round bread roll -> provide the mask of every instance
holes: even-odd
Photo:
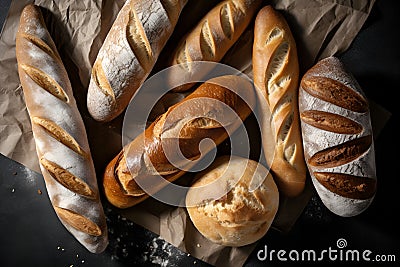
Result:
[[[279,203],[279,195],[277,187],[271,175],[265,167],[255,161],[240,157],[232,156],[221,156],[214,161],[209,167],[195,176],[195,182],[188,191],[186,198],[186,204],[189,215],[194,225],[201,234],[211,241],[220,245],[237,247],[247,245],[255,242],[265,235],[272,223],[277,211]]]

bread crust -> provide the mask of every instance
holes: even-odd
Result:
[[[288,197],[298,196],[304,190],[306,178],[306,166],[303,153],[298,105],[298,91],[299,69],[296,44],[289,27],[283,16],[271,6],[265,6],[258,13],[255,22],[253,52],[253,75],[255,87],[261,93],[260,101],[265,101],[269,106],[271,118],[264,114],[266,118],[261,120],[261,128],[263,147],[267,161],[271,168],[275,180],[281,193]],[[274,141],[274,153],[269,152],[271,145],[270,134],[266,131],[271,127]]]
[[[161,183],[156,179],[160,176],[171,183],[186,173],[180,167],[172,164],[166,154],[176,148],[177,143],[173,141],[179,140],[178,148],[186,159],[191,161],[182,168],[187,169],[192,166],[190,162],[197,159],[202,155],[199,150],[200,142],[207,137],[217,145],[228,137],[228,132],[234,131],[248,116],[255,104],[254,90],[251,82],[237,76],[227,75],[211,79],[199,86],[196,90],[181,101],[169,108],[167,112],[161,115],[141,134],[129,143],[108,165],[104,175],[103,185],[109,202],[120,208],[125,208],[135,205],[150,196],[137,184],[138,179],[144,183],[150,185],[150,193],[158,191],[167,184]],[[227,105],[239,116],[234,120],[228,122],[226,126],[217,122],[230,116]],[[207,146],[203,152],[207,153],[213,148]],[[235,92],[247,100],[241,99]]]
[[[260,7],[262,2],[261,0],[225,0],[218,4],[205,15],[193,29],[182,38],[171,56],[170,63],[171,66],[182,64],[181,67],[190,75],[200,76],[197,66],[191,65],[192,62],[204,61],[219,62],[238,39],[253,19],[254,16]],[[190,89],[193,84],[189,83],[173,89],[174,92],[181,92]],[[175,76],[170,78],[175,81]]]
[[[358,215],[368,208],[375,196],[377,183],[374,146],[371,122],[368,103],[364,93],[353,76],[345,68],[342,62],[337,57],[329,57],[321,60],[308,70],[302,78],[299,97],[299,107],[302,120],[301,122],[305,156],[312,180],[317,192],[325,206],[334,213],[340,216],[347,217]],[[305,117],[310,113],[319,113],[331,116],[344,117],[361,129],[354,131],[335,131],[343,126],[341,121],[332,121],[332,128],[319,127]],[[331,95],[340,95],[332,99]]]
[[[75,101],[68,75],[45,24],[39,7],[29,3],[22,11],[18,31],[16,37],[16,52],[19,75],[24,94],[26,104],[31,121],[33,135],[40,164],[40,168],[43,175],[48,195],[55,212],[62,223],[80,243],[93,253],[99,253],[105,250],[108,243],[107,225],[100,198],[96,176],[85,127]]]
[[[153,1],[137,0],[127,0],[119,12],[99,51],[93,66],[88,90],[87,101],[87,106],[91,115],[95,120],[102,121],[109,121],[115,118],[124,111],[135,92],[140,87],[152,70],[159,55],[172,33],[176,25],[180,13],[188,0],[157,0]]]
[[[255,242],[264,236],[270,227],[275,217],[279,204],[279,192],[271,174],[265,167],[255,161],[240,157],[232,156],[221,156],[214,161],[212,165],[195,176],[195,180],[188,192],[186,198],[186,206],[191,220],[200,233],[211,241],[220,245],[237,247],[247,245]],[[217,188],[227,190],[223,195],[217,190],[213,192]],[[255,188],[250,188],[253,186],[259,185]]]

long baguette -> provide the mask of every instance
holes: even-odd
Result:
[[[107,227],[98,189],[97,180],[88,142],[85,127],[75,101],[68,75],[52,39],[46,27],[39,7],[30,4],[23,9],[16,38],[16,52],[19,75],[32,125],[32,130],[40,163],[40,167],[44,178],[48,195],[58,217],[62,223],[80,243],[93,253],[99,253],[105,250],[108,243]]]
[[[87,101],[87,106],[90,113],[93,118],[99,121],[110,121],[119,115],[124,111],[135,92],[139,88],[150,73],[161,51],[174,30],[179,17],[180,13],[188,0],[156,0],[152,1],[140,0],[127,0],[120,11],[107,36],[98,54],[93,66],[88,90]]]
[[[269,163],[280,192],[287,196],[292,197],[299,195],[304,189],[306,177],[306,164],[304,159],[298,108],[298,92],[299,68],[295,41],[291,33],[289,26],[283,16],[271,6],[265,6],[259,12],[256,18],[254,32],[253,59],[253,74],[255,87],[257,88],[269,106],[271,117],[271,123],[275,145],[275,152],[272,159],[269,152],[271,140],[266,140],[269,134],[263,134],[263,144],[268,163]],[[270,121],[263,121],[262,130],[269,129]]]
[[[375,166],[375,155],[369,106],[364,93],[353,76],[347,71],[343,63],[337,57],[328,57],[320,61],[307,71],[301,81],[299,97],[299,104],[305,156],[312,180],[318,194],[327,208],[337,215],[346,217],[358,215],[370,206],[376,192],[377,180]]]
[[[171,182],[182,176],[185,172],[181,166],[173,165],[166,154],[176,149],[174,139],[179,141],[178,147],[185,158],[190,160],[198,159],[212,149],[212,146],[207,146],[202,154],[199,149],[200,142],[204,139],[210,138],[217,145],[227,138],[229,132],[234,131],[251,112],[255,102],[255,95],[251,82],[235,76],[228,75],[211,79],[201,85],[192,93],[178,103],[170,107],[167,112],[158,117],[145,131],[130,143],[109,163],[105,171],[103,183],[106,196],[110,203],[119,208],[128,208],[150,197],[136,182],[140,180],[150,186],[151,193],[159,191],[167,183],[161,183],[155,179],[160,175],[166,180]],[[236,120],[230,120],[229,107],[240,117]],[[235,93],[237,92],[246,99],[247,103]],[[191,163],[182,167],[187,170]],[[222,120],[229,120],[224,123],[218,123]]]
[[[185,36],[182,39],[173,53],[170,60],[170,65],[173,66],[179,64],[188,73],[188,77],[197,77],[199,71],[196,66],[189,63],[201,61],[219,62],[227,52],[238,39],[251,22],[255,14],[261,5],[262,0],[224,0],[208,12],[198,24]],[[189,83],[173,89],[177,92],[188,90],[193,84]]]

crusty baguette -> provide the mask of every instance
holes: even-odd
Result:
[[[190,160],[199,158],[212,149],[212,146],[207,146],[202,154],[199,150],[200,142],[204,139],[209,138],[217,145],[228,137],[228,133],[236,129],[251,112],[255,102],[254,90],[251,82],[237,76],[228,75],[211,79],[201,85],[192,93],[178,103],[170,107],[168,111],[158,117],[148,128],[125,147],[108,165],[105,171],[103,183],[106,196],[110,203],[119,208],[128,208],[144,200],[150,196],[137,184],[138,179],[150,186],[151,193],[158,191],[167,184],[154,179],[160,175],[166,180],[171,182],[182,176],[185,172],[181,166],[172,165],[166,154],[174,149],[179,148],[184,157]],[[235,120],[231,118],[226,107],[230,107],[239,117]],[[247,103],[240,98],[233,92],[237,92],[246,99]],[[186,170],[191,167],[191,163],[183,166]],[[177,144],[173,140],[179,140],[179,146],[171,147]],[[229,120],[225,123],[221,124],[223,120]]]
[[[299,69],[296,44],[291,32],[289,26],[283,16],[271,6],[264,6],[256,16],[254,32],[253,57],[253,76],[255,86],[269,106],[271,117],[270,121],[262,121],[262,141],[268,163],[271,167],[272,172],[280,192],[289,197],[293,197],[299,195],[304,189],[306,177],[306,164],[304,160],[298,106],[298,91]],[[272,133],[274,140],[269,140],[270,135],[263,133],[265,130],[270,128],[269,123],[271,123]],[[267,151],[270,147],[270,141],[275,141],[274,155]]]
[[[94,63],[88,90],[87,101],[87,106],[90,113],[93,118],[99,121],[110,121],[119,115],[124,111],[136,90],[140,87],[151,71],[162,49],[171,35],[178,20],[181,11],[187,2],[187,0],[156,0],[152,1],[138,0],[127,0],[122,8],[119,12],[116,19],[107,35]]]
[[[362,212],[369,206],[373,199],[376,191],[376,182],[375,159],[371,124],[368,103],[362,90],[352,75],[347,72],[343,64],[335,57],[330,57],[320,61],[302,77],[299,96],[299,104],[305,156],[314,186],[321,199],[328,209],[338,215],[346,217],[356,215]]]
[[[104,213],[99,194],[97,180],[88,142],[85,127],[75,101],[69,78],[55,45],[46,27],[39,7],[30,4],[23,9],[16,38],[16,52],[19,75],[32,125],[32,130],[40,163],[40,167],[44,178],[48,195],[58,217],[63,224],[81,244],[94,253],[99,253],[105,250],[108,243],[107,227]]]
[[[251,22],[255,14],[261,5],[262,0],[224,0],[208,12],[203,18],[189,33],[184,36],[171,56],[170,65],[180,64],[191,77],[196,76],[198,71],[195,66],[190,64],[191,62],[204,61],[219,62],[227,52],[238,39]],[[176,92],[188,90],[194,83],[189,83],[178,87],[172,90]]]

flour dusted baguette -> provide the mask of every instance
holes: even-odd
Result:
[[[196,160],[214,147],[206,145],[202,154],[199,149],[200,142],[204,139],[209,138],[217,145],[228,137],[228,133],[236,129],[249,114],[255,103],[254,91],[251,82],[237,76],[228,75],[211,79],[201,85],[192,93],[178,103],[172,106],[149,126],[145,131],[125,147],[108,165],[105,172],[103,182],[105,194],[110,203],[119,208],[125,208],[130,207],[146,199],[150,196],[138,185],[137,180],[148,185],[150,193],[157,192],[166,184],[155,179],[160,175],[166,180],[171,182],[182,176],[191,164],[191,160]],[[173,149],[179,149],[183,155],[190,162],[177,166],[179,161],[174,157],[177,153]],[[232,117],[231,108],[238,116]],[[235,92],[239,93],[245,101],[240,98]],[[178,145],[173,141],[180,141]]]
[[[23,10],[16,38],[16,52],[19,75],[25,98],[26,105],[31,119],[33,135],[36,143],[36,149],[40,162],[40,166],[45,182],[48,195],[58,217],[62,223],[80,243],[93,253],[100,253],[105,249],[108,243],[106,220],[100,199],[95,171],[90,152],[85,127],[75,101],[69,79],[55,45],[44,23],[40,8],[31,4],[26,6]]]
[[[289,27],[283,16],[271,6],[266,6],[261,9],[257,15],[254,28],[253,61],[253,75],[255,87],[261,94],[264,99],[268,103],[271,115],[271,121],[263,121],[261,126],[264,150],[270,149],[270,142],[275,142],[275,151],[273,159],[270,152],[265,154],[280,192],[287,196],[291,197],[299,195],[304,189],[306,177],[306,165],[304,159],[299,118],[298,105],[298,91],[299,69],[296,46],[295,41],[292,35]],[[273,140],[269,139],[269,135],[263,132],[270,127],[270,122],[272,127]]]
[[[328,209],[338,215],[346,217],[353,216],[361,213],[369,206],[373,199],[376,191],[376,177],[374,148],[371,123],[368,103],[362,90],[353,76],[348,72],[337,57],[329,57],[320,61],[305,74],[301,81],[299,101],[305,156],[314,186],[321,199]]]
[[[99,121],[110,121],[122,113],[127,106],[133,95],[142,84],[151,71],[160,53],[173,31],[179,17],[180,13],[188,0],[156,0],[152,1],[140,0],[127,0],[120,11],[107,36],[98,54],[93,66],[88,90],[87,101],[87,106],[90,113],[93,118]]]
[[[230,48],[238,39],[250,23],[254,15],[261,5],[262,0],[224,0],[207,13],[203,18],[180,42],[176,49],[172,54],[171,61],[171,65],[182,64],[182,66],[188,74],[201,78],[202,75],[196,76],[196,72],[200,71],[190,62],[205,61],[219,62]],[[174,91],[184,91],[190,88],[192,84],[187,84],[175,88]]]

